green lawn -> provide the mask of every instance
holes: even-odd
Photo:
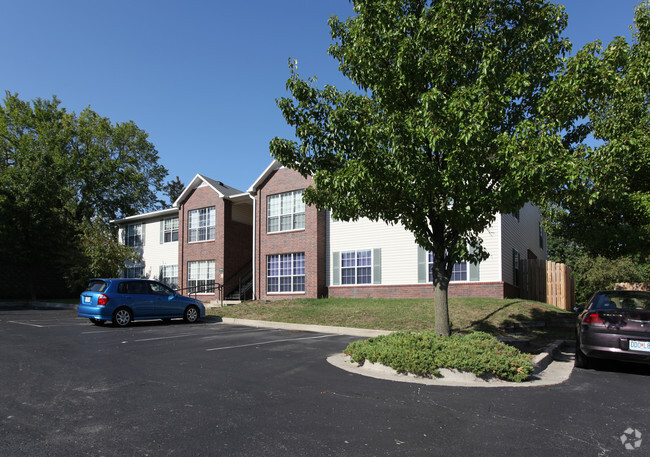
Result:
[[[417,332],[434,328],[434,309],[432,300],[418,299],[330,299],[298,299],[267,302],[255,301],[222,308],[210,309],[209,314],[223,317],[351,327],[397,331],[412,331]],[[495,335],[503,335],[514,325],[546,321],[567,312],[543,303],[519,299],[451,298],[449,306],[450,318],[453,332],[467,333],[474,331],[482,331]],[[550,337],[555,335],[544,335]]]

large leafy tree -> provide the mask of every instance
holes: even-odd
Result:
[[[156,193],[162,189],[162,181],[168,171],[158,163],[157,151],[147,138],[147,134],[132,122],[114,123],[87,108],[78,115],[66,111],[55,96],[51,100],[37,99],[30,103],[20,99],[17,94],[6,93],[4,104],[0,106],[0,262],[4,268],[14,268],[21,271],[23,276],[37,283],[44,281],[39,276],[45,271],[59,278],[70,276],[68,270],[82,262],[91,262],[80,243],[80,234],[89,233],[86,227],[99,221],[130,215],[157,207]],[[36,294],[33,283],[27,286]]]
[[[167,207],[171,207],[175,201],[179,198],[183,191],[185,186],[182,182],[178,176],[173,180],[169,181],[163,188],[163,193],[168,197],[169,201],[169,206],[165,203],[163,204]]]
[[[75,242],[77,248],[74,252],[79,260],[71,264],[66,272],[66,282],[73,288],[79,289],[86,286],[88,277],[119,277],[122,269],[126,261],[139,261],[143,256],[135,249],[118,242],[114,229],[108,221],[98,218],[89,221],[82,222],[78,233]]]
[[[568,61],[549,97],[555,118],[563,121],[562,127],[577,134],[565,145],[576,150],[574,163],[577,177],[566,186],[558,188],[548,207],[548,216],[553,223],[549,227],[550,234],[578,246],[588,255],[600,255],[612,259],[624,256],[633,256],[642,261],[650,260],[650,146],[650,10],[648,2],[642,2],[636,10],[634,38],[630,45],[623,37],[618,37],[604,49],[599,42],[588,44]],[[588,133],[593,137],[586,142]]]
[[[554,169],[563,162],[558,155],[564,151],[552,125],[545,125],[540,114],[542,95],[561,65],[560,58],[570,45],[560,36],[568,18],[561,7],[543,0],[352,0],[355,14],[344,22],[333,16],[329,21],[334,42],[328,52],[339,61],[339,70],[359,88],[354,92],[343,92],[332,86],[316,87],[315,79],[301,80],[294,65],[287,85],[292,97],[277,100],[287,122],[294,127],[297,140],[275,138],[270,145],[272,155],[284,164],[314,178],[315,187],[305,191],[306,202],[331,211],[333,218],[351,221],[361,217],[401,224],[414,234],[417,243],[434,254],[433,272],[436,333],[449,335],[448,288],[453,265],[462,259],[477,262],[487,258],[479,237],[499,212],[511,212],[541,193],[551,179],[563,175]]]
[[[43,270],[61,271],[62,266],[58,259],[62,259],[70,250],[70,241],[74,236],[69,204],[73,192],[65,186],[65,173],[59,165],[71,143],[70,127],[73,123],[72,117],[58,108],[58,101],[36,100],[32,106],[8,94],[4,107],[0,108],[0,147],[3,159],[0,165],[0,261],[3,271],[11,275],[5,289],[9,289],[17,283],[17,278],[23,277],[25,281],[22,286],[34,293],[34,284],[42,279]],[[16,278],[12,275],[17,269],[20,273]]]

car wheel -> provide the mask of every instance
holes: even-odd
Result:
[[[120,327],[126,327],[131,323],[132,319],[132,315],[130,310],[126,308],[118,308],[114,313],[112,319],[113,324]]]
[[[196,306],[192,305],[186,308],[184,314],[184,319],[186,323],[194,323],[198,321],[199,317],[199,310]]]
[[[574,365],[578,368],[589,368],[591,365],[590,359],[581,351],[580,346],[578,341],[576,345],[575,361]]]
[[[103,325],[105,322],[105,320],[101,319],[89,318],[90,322],[91,322],[96,325],[99,326]]]

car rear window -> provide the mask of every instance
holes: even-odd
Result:
[[[598,310],[616,309],[629,310],[641,310],[650,311],[650,292],[627,292],[624,291],[620,292],[602,293],[595,296],[592,302],[591,309]]]
[[[86,291],[99,292],[104,292],[106,289],[108,285],[105,281],[101,280],[91,280],[88,285],[86,289]]]

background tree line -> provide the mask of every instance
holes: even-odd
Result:
[[[549,255],[552,260],[568,264],[574,272],[578,303],[586,301],[594,290],[611,287],[618,282],[650,282],[650,5],[644,0],[636,9],[631,44],[620,36],[605,47],[598,41],[588,44],[567,61],[556,85],[555,96],[561,108],[553,112],[562,121],[561,126],[574,135],[567,135],[567,144],[571,139],[574,158],[570,164],[574,170],[565,184],[549,190],[545,200],[546,225],[549,236]]]
[[[86,107],[79,115],[66,111],[56,97],[29,102],[21,100],[18,95],[7,92],[0,108],[0,272],[0,297],[53,297],[76,292],[84,286],[89,276],[118,275],[125,260],[138,257],[133,250],[117,243],[115,228],[107,224],[110,220],[160,208],[163,204],[156,195],[163,191],[174,192],[180,181],[163,184],[167,171],[159,162],[158,153],[145,132],[133,122],[115,123]]]

